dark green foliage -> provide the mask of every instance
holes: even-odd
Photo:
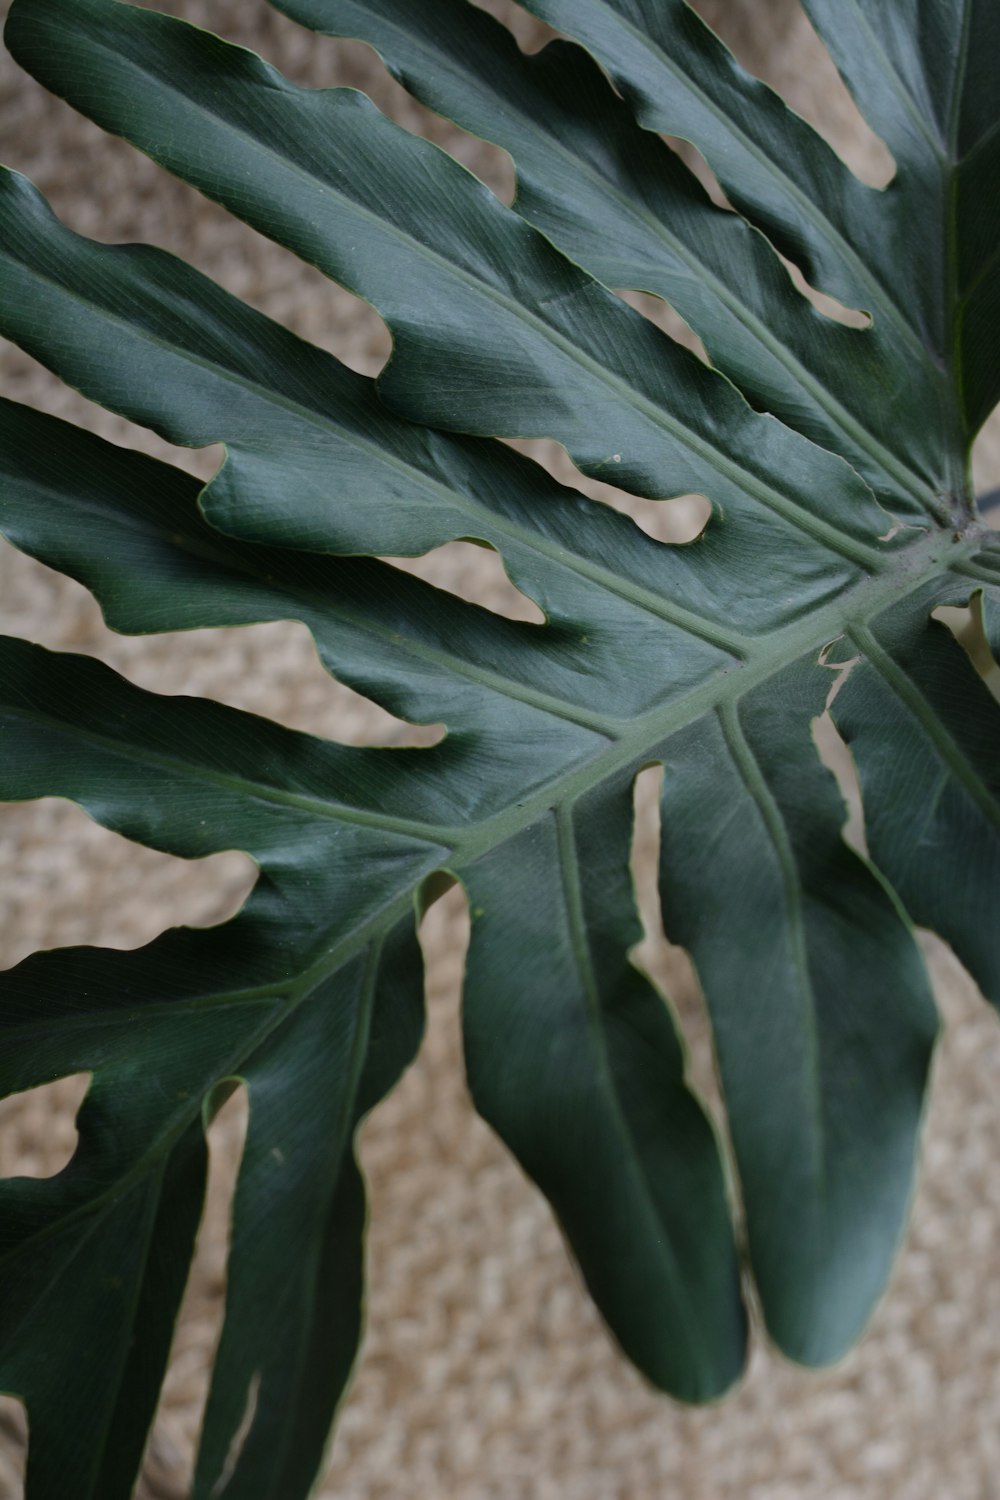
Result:
[[[640,934],[629,870],[633,779],[645,764],[664,765],[661,893],[667,933],[692,951],[711,1013],[752,1269],[771,1336],[791,1357],[818,1365],[844,1353],[882,1290],[904,1225],[936,1016],[910,922],[940,930],[993,1001],[1000,1001],[998,705],[934,609],[976,600],[995,651],[1000,631],[1000,563],[967,489],[968,446],[1000,394],[1000,13],[991,0],[806,0],[810,14],[897,168],[885,191],[864,186],[809,127],[740,67],[681,0],[531,0],[528,8],[568,35],[532,59],[466,0],[281,0],[304,25],[370,41],[413,94],[514,157],[520,192],[511,211],[445,154],[392,124],[358,93],[298,89],[253,55],[178,21],[109,0],[15,0],[6,33],[13,55],[49,88],[374,304],[392,327],[395,355],[376,386],[156,249],[95,244],[68,231],[16,172],[0,176],[0,329],[92,399],[187,447],[225,442],[227,460],[209,485],[8,402],[0,406],[0,530],[19,547],[92,588],[113,628],[136,633],[294,617],[307,623],[330,672],[408,720],[445,723],[446,739],[429,750],[349,750],[210,703],[144,693],[93,662],[7,639],[0,647],[0,796],[69,796],[110,829],[188,859],[237,846],[259,864],[257,886],[237,919],[209,931],[174,930],[133,954],[81,948],[34,956],[3,979],[0,1083],[8,1093],[79,1070],[93,1073],[73,1163],[54,1181],[3,1183],[0,1385],[26,1397],[31,1423],[28,1500],[127,1500],[140,1461],[201,1207],[206,1117],[220,1084],[246,1082],[251,1123],[236,1199],[226,1315],[198,1460],[195,1500],[296,1500],[309,1490],[360,1336],[364,1194],[351,1149],[355,1127],[414,1056],[422,1021],[416,914],[445,871],[466,886],[474,918],[464,1007],[468,1076],[476,1103],[550,1198],[614,1336],[651,1381],[689,1401],[719,1396],[746,1358],[739,1254],[720,1143],[690,1090],[671,1012],[628,958]],[[555,437],[585,472],[654,499],[700,490],[714,509],[697,543],[667,548],[496,442],[496,435]],[[466,536],[493,545],[546,624],[509,623],[380,563]],[[811,738],[832,681],[820,658],[832,641],[853,666],[832,710],[861,772],[871,864],[843,842],[844,806]],[[714,369],[661,335],[608,288],[640,289],[668,298],[703,339]],[[793,287],[774,247],[798,261],[813,284],[871,315],[867,330],[829,323]],[[657,133],[689,137],[709,160],[737,213],[715,206]],[[230,1449],[253,1397],[254,1417],[235,1463]]]

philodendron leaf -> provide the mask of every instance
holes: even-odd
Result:
[[[937,415],[946,377],[922,349],[918,359],[881,316],[863,335],[820,316],[805,297],[791,295],[786,272],[766,241],[745,219],[715,206],[696,177],[656,134],[642,129],[597,62],[581,49],[559,41],[526,56],[499,22],[461,0],[437,0],[433,7],[420,7],[411,0],[277,0],[287,15],[327,33],[361,38],[375,46],[397,78],[427,105],[509,151],[517,169],[517,210],[606,285],[654,293],[669,300],[701,337],[715,365],[729,375],[756,405],[845,456],[896,513],[917,515],[949,488],[946,457],[937,433]],[[892,417],[899,392],[905,385],[914,411],[923,408],[928,422],[921,432],[899,427]],[[789,113],[772,97],[768,107],[785,126]],[[810,149],[831,158],[823,144],[809,136]],[[835,162],[836,175],[852,181],[841,164]],[[881,199],[867,193],[866,212]]]
[[[515,212],[444,154],[389,122],[361,94],[297,88],[252,54],[180,22],[112,0],[14,0],[6,37],[17,58],[55,92],[374,304],[393,330],[394,357],[375,386],[157,249],[100,245],[66,230],[23,177],[0,176],[0,329],[89,397],[185,446],[225,443],[227,459],[208,485],[8,402],[0,406],[0,528],[17,546],[88,585],[114,629],[138,633],[289,618],[305,621],[330,672],[404,718],[446,726],[430,750],[349,750],[216,705],[140,692],[97,664],[8,639],[0,651],[1,794],[69,796],[118,833],[187,858],[240,847],[261,871],[245,910],[218,929],[170,932],[135,954],[73,949],[32,957],[0,990],[5,1091],[89,1070],[77,1156],[55,1181],[5,1183],[0,1381],[29,1404],[29,1500],[127,1496],[140,1459],[201,1203],[205,1118],[221,1085],[245,1083],[251,1122],[237,1186],[226,1307],[194,1482],[195,1500],[296,1500],[307,1493],[354,1357],[360,1324],[363,1192],[351,1149],[356,1126],[412,1057],[421,1029],[416,915],[446,877],[462,881],[473,913],[463,1021],[473,1098],[552,1202],[592,1292],[621,1347],[656,1385],[690,1401],[716,1397],[738,1377],[746,1353],[733,1194],[769,1333],[786,1353],[811,1364],[838,1358],[858,1334],[885,1282],[904,1222],[936,1018],[910,921],[938,928],[992,999],[1000,1001],[1000,942],[993,914],[1000,871],[1000,707],[935,610],[974,601],[996,650],[1000,565],[965,484],[969,441],[996,397],[999,14],[986,1],[937,7],[809,6],[850,84],[897,159],[892,186],[876,193],[730,56],[680,0],[536,0],[528,7],[577,39],[526,60],[503,29],[463,0],[282,0],[298,20],[372,41],[414,93],[511,152],[522,179]],[[663,765],[661,889],[666,932],[692,952],[711,1016],[735,1159],[731,1171],[686,1076],[673,1015],[628,957],[641,934],[629,872],[633,779],[649,763]],[[702,491],[713,513],[697,543],[667,547],[496,441],[496,435],[554,437],[585,471],[654,499]],[[419,554],[457,537],[491,545],[546,623],[517,624],[460,601],[378,559]],[[843,842],[844,807],[811,737],[834,680],[826,661],[847,663],[833,710],[861,771],[871,863]],[[668,295],[706,342],[714,369],[672,343],[607,287]],[[792,288],[775,248],[798,257],[818,286],[871,313],[868,330],[830,325]],[[716,210],[653,132],[692,138],[740,212]]]

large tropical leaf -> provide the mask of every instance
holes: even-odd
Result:
[[[934,926],[999,1002],[1000,708],[935,609],[972,602],[996,648],[1000,557],[967,491],[968,444],[1000,393],[997,218],[999,12],[986,0],[810,6],[849,84],[897,159],[889,189],[867,188],[679,2],[537,0],[528,8],[578,39],[525,59],[503,29],[464,0],[283,0],[298,20],[371,40],[414,93],[512,153],[522,187],[513,212],[442,152],[391,124],[361,94],[298,89],[257,58],[191,26],[110,0],[15,0],[6,34],[15,56],[45,84],[376,306],[392,327],[395,353],[377,388],[155,248],[102,246],[71,233],[15,172],[0,177],[0,329],[90,397],[187,447],[224,442],[227,459],[209,486],[8,402],[0,408],[0,527],[18,546],[89,585],[114,629],[141,632],[294,617],[307,623],[330,672],[405,718],[447,726],[431,750],[350,750],[212,704],[142,693],[97,664],[8,639],[0,652],[1,793],[11,799],[63,794],[127,837],[190,858],[237,846],[261,871],[243,913],[212,931],[175,930],[133,954],[74,949],[33,956],[2,987],[4,1091],[84,1070],[93,1073],[74,1161],[55,1181],[4,1184],[0,1384],[25,1396],[30,1416],[29,1500],[128,1496],[165,1361],[204,1184],[203,1120],[228,1080],[246,1081],[251,1121],[236,1197],[226,1312],[194,1482],[196,1500],[292,1500],[307,1493],[358,1342],[364,1202],[351,1148],[354,1128],[414,1054],[421,1023],[416,917],[449,875],[463,881],[473,916],[464,1016],[469,1081],[476,1103],[548,1195],[614,1336],[652,1381],[687,1400],[719,1395],[743,1368],[737,1216],[771,1337],[810,1364],[837,1358],[861,1329],[886,1279],[907,1210],[935,1014],[909,922]],[[664,765],[661,891],[667,932],[692,952],[711,1014],[736,1163],[730,1175],[702,1107],[689,1091],[672,1013],[628,959],[640,932],[629,872],[633,780],[650,762]],[[556,438],[584,471],[656,500],[700,490],[713,512],[696,544],[666,547],[497,442],[494,435]],[[493,546],[546,623],[510,623],[379,562],[466,536]],[[843,842],[844,804],[813,743],[831,643],[851,668],[833,709],[861,771],[871,862]],[[634,287],[667,296],[705,341],[714,369],[661,334],[607,287]],[[870,313],[867,330],[830,324],[792,287],[775,248],[797,259],[817,286]],[[655,132],[689,137],[713,166],[738,213],[715,209]]]

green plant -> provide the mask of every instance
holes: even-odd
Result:
[[[330,672],[404,717],[448,726],[431,750],[349,750],[213,704],[140,692],[97,663],[5,639],[0,654],[4,797],[66,796],[127,837],[189,858],[239,846],[261,869],[244,911],[217,929],[172,931],[136,953],[73,948],[34,956],[4,978],[1,1083],[8,1093],[77,1071],[92,1072],[75,1159],[56,1180],[4,1182],[1,1386],[24,1395],[30,1416],[28,1500],[128,1496],[143,1450],[202,1205],[205,1121],[227,1080],[247,1082],[251,1119],[235,1204],[226,1310],[193,1493],[253,1500],[306,1495],[355,1354],[360,1318],[363,1187],[351,1153],[354,1128],[415,1054],[422,1022],[415,917],[453,875],[467,888],[473,918],[464,1015],[469,1081],[476,1103],[552,1201],[611,1332],[652,1382],[689,1401],[719,1396],[740,1374],[746,1345],[738,1276],[744,1244],[772,1339],[807,1364],[835,1360],[858,1334],[883,1286],[904,1222],[936,1015],[910,922],[937,929],[994,1002],[1000,1001],[998,705],[935,609],[970,605],[994,652],[1000,644],[1000,545],[976,515],[966,470],[971,439],[999,397],[1000,12],[989,0],[805,1],[845,80],[897,163],[889,188],[863,186],[815,133],[740,68],[681,0],[530,0],[526,8],[569,35],[531,59],[467,0],[281,0],[307,26],[370,40],[414,95],[512,154],[520,192],[511,211],[447,156],[389,123],[358,93],[300,91],[247,52],[179,22],[109,0],[15,0],[5,34],[14,56],[49,88],[374,304],[391,325],[395,353],[377,388],[156,249],[97,245],[64,229],[23,177],[0,178],[0,329],[90,397],[188,447],[224,441],[228,458],[209,486],[24,407],[0,406],[0,529],[21,548],[89,585],[115,630],[139,632],[293,617],[308,624]],[[651,762],[664,768],[662,898],[666,931],[693,954],[712,1019],[741,1201],[739,1246],[719,1144],[686,1078],[671,1013],[627,957],[640,932],[629,874],[633,779]],[[491,436],[555,437],[584,471],[652,499],[703,491],[713,515],[696,544],[663,547]],[[417,555],[460,536],[492,545],[547,623],[513,624],[389,568],[378,555]],[[871,862],[843,842],[844,805],[811,736],[830,689],[829,652],[848,669],[832,710],[861,775]],[[607,288],[637,288],[668,299],[704,340],[713,369],[661,334]],[[824,291],[871,316],[864,330],[827,321],[793,288],[776,249]],[[717,208],[657,132],[694,141],[736,210]]]

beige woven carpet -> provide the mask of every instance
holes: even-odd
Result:
[[[431,1027],[421,1057],[393,1098],[366,1124],[361,1148],[373,1196],[367,1343],[320,1494],[347,1500],[876,1500],[996,1500],[1000,1495],[1000,1103],[1000,1029],[943,946],[927,940],[947,1029],[938,1057],[914,1224],[890,1290],[860,1348],[837,1369],[816,1376],[788,1366],[758,1342],[744,1387],[717,1410],[683,1411],[648,1391],[612,1348],[580,1288],[543,1202],[469,1109],[461,1079],[455,1027],[465,931],[461,901],[450,897],[426,922]],[[389,344],[374,314],[53,101],[5,60],[0,78],[0,155],[36,180],[71,226],[105,240],[146,239],[177,251],[241,296],[368,372],[377,371]],[[86,941],[133,947],[177,921],[215,921],[236,907],[248,888],[248,862],[234,853],[193,865],[132,847],[56,800],[0,811],[1,964],[9,965],[39,946]],[[414,732],[326,678],[304,629],[292,623],[136,641],[110,636],[83,590],[6,549],[0,556],[0,627],[51,645],[98,654],[135,681],[162,692],[197,692],[350,742],[401,742]],[[214,1188],[141,1488],[144,1500],[182,1500],[223,1294],[227,1201],[242,1128],[238,1096],[212,1129]],[[270,13],[261,0],[174,0],[167,8],[260,50],[298,81],[363,83],[410,128],[424,129],[509,195],[507,159],[416,109],[363,49],[315,39]],[[878,145],[864,134],[827,61],[791,0],[704,0],[751,67],[768,72],[798,107],[834,135],[859,171],[885,176]],[[80,1086],[72,1079],[3,1105],[0,1172],[48,1174],[68,1159]],[[4,392],[210,474],[219,454],[183,454],[86,404],[16,350],[0,346]],[[437,580],[500,608],[525,607],[486,553],[456,545],[433,561]],[[681,956],[650,939],[645,958],[670,984],[694,1036],[694,1076],[711,1090],[699,1001]],[[0,1401],[0,1500],[19,1495],[23,1428],[16,1402]],[[1000,483],[996,436],[980,453],[981,479]],[[670,513],[682,530],[692,517],[683,505]]]

